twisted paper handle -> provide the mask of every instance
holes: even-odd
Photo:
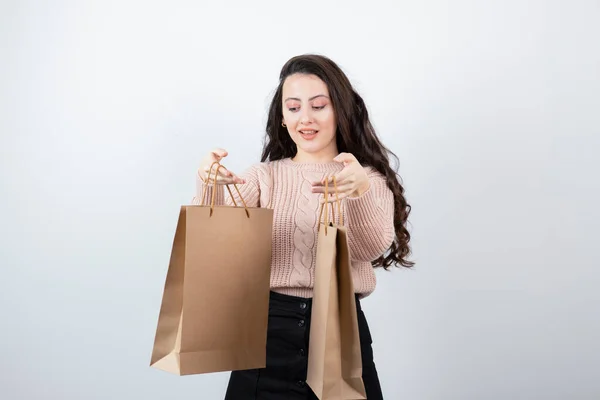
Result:
[[[204,206],[204,201],[206,194],[207,189],[211,182],[211,173],[215,165],[217,165],[213,182],[214,182],[210,208],[210,217],[213,214],[216,196],[216,192],[218,175],[219,169],[225,167],[216,160],[211,166],[208,172],[206,183],[204,187],[201,199],[201,203],[200,205]],[[234,186],[244,206],[247,217],[250,218],[250,214],[245,201],[242,196],[237,186],[234,182]],[[228,185],[225,185],[231,197],[235,207],[237,207],[237,203],[235,200],[228,183]]]

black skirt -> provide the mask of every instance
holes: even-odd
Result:
[[[306,383],[307,371],[307,365],[312,299],[290,296],[272,292],[270,296],[267,341],[266,368],[231,372],[228,385],[225,400],[316,400],[317,398]],[[367,322],[357,297],[357,310],[363,369],[363,379],[368,400],[379,400],[383,398],[378,376],[373,359],[372,340]]]

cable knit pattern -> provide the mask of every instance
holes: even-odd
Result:
[[[336,174],[342,170],[343,165],[339,163],[299,163],[288,159],[256,164],[240,175],[247,183],[238,187],[248,207],[271,207],[274,211],[271,277],[271,289],[276,292],[303,297],[312,297],[320,207],[319,201],[322,196],[311,192],[311,181]],[[385,178],[375,170],[367,168],[370,184],[369,190],[359,197],[342,199],[342,210],[347,231],[355,292],[364,297],[372,293],[376,285],[375,275],[370,262],[384,253],[390,246],[394,238],[393,214],[394,210],[393,195],[387,186]],[[233,205],[233,201],[223,186],[218,186],[214,202],[219,205]],[[192,204],[202,204],[200,199],[205,185],[197,173],[196,178],[197,185]],[[210,204],[213,188],[208,186],[204,204]],[[237,192],[232,188],[235,201],[241,205]],[[339,221],[337,214],[335,220]]]
[[[311,287],[313,283],[313,278],[311,273],[311,269],[313,261],[313,255],[315,248],[316,238],[314,234],[317,224],[319,201],[319,197],[311,193],[311,183],[302,172],[299,173],[300,183],[294,182],[296,187],[300,185],[300,189],[297,193],[297,203],[294,209],[294,244],[293,269],[290,279],[302,287]]]

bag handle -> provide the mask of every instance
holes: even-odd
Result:
[[[213,168],[215,165],[219,165],[219,161],[215,161],[211,166],[208,171],[208,174],[206,179],[202,178],[203,181],[205,185],[204,186],[202,194],[201,199],[200,205],[202,206],[206,205],[204,203],[205,201],[207,188],[208,186],[211,182],[211,175]]]
[[[206,191],[208,186],[211,182],[211,173],[215,165],[217,165],[213,182],[214,182],[210,208],[210,212],[209,216],[212,216],[214,209],[216,194],[217,183],[219,168],[225,167],[216,160],[210,167],[203,191],[200,205],[204,207],[204,200],[206,196]],[[234,186],[244,206],[247,217],[250,218],[249,209],[248,211],[247,205],[236,184],[234,182]],[[238,207],[232,192],[228,183],[226,187],[230,195],[235,207]]]
[[[329,198],[329,185],[328,187],[329,177],[325,181],[325,185],[324,202],[321,207],[319,218],[319,222],[320,224],[323,213],[325,210],[325,219],[324,223],[325,227],[325,234],[327,234],[327,226],[329,221],[328,214],[329,206],[328,208]],[[341,203],[338,194],[337,184],[335,176],[332,176],[333,180],[336,202],[340,222],[339,226],[343,226],[343,215],[341,212]],[[333,204],[331,204],[332,212],[332,216],[331,221],[333,225],[335,218],[333,210]]]

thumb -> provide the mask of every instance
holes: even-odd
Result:
[[[220,160],[228,155],[228,153],[225,149],[219,148],[215,148],[217,149],[213,149],[211,153],[212,153],[216,160],[216,161],[220,161]]]

